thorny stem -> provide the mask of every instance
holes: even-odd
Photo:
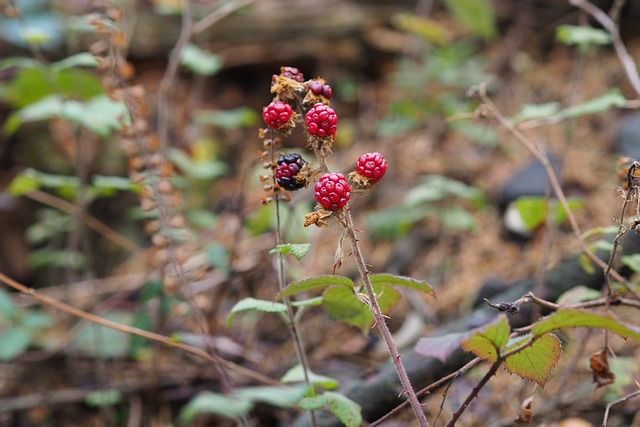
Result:
[[[297,323],[291,301],[289,297],[284,297],[283,300],[287,310],[287,319],[286,323],[293,341],[297,358],[302,368],[305,383],[309,389],[311,393],[314,393],[314,388],[309,375],[309,366],[303,342],[298,331]],[[285,290],[285,276],[284,255],[278,251],[277,256],[277,272],[279,291]],[[276,193],[275,201],[276,221],[276,245],[283,244],[280,209],[280,196]],[[272,164],[276,161],[275,141],[271,143],[271,160]],[[316,413],[312,410],[310,414],[311,423],[312,427],[317,427]],[[274,186],[277,185],[275,174],[271,174]]]
[[[369,271],[360,248],[359,241],[356,236],[350,211],[347,205],[344,211],[344,216],[341,222],[351,243],[353,253],[370,302],[370,308],[375,320],[376,325],[382,334],[397,372],[398,376],[403,387],[402,393],[406,394],[416,417],[421,427],[430,427],[422,407],[412,386],[391,333],[377,301],[377,297],[375,293],[369,277]]]

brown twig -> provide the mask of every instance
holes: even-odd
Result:
[[[225,17],[238,10],[255,2],[257,0],[238,0],[225,3],[194,24],[192,28],[192,34],[196,35],[204,31],[208,28],[221,20]]]
[[[629,394],[612,402],[606,404],[604,417],[603,418],[602,427],[606,427],[607,426],[608,418],[610,410],[612,407],[620,404],[625,402],[638,396],[640,396],[640,390],[636,390],[636,391]]]
[[[22,284],[1,273],[0,274],[0,281],[12,288],[24,294],[34,298],[43,304],[69,314],[75,317],[112,329],[129,334],[135,335],[171,347],[175,347],[202,359],[209,361],[266,384],[275,385],[281,385],[279,382],[256,372],[226,360],[220,357],[190,345],[177,342],[172,338],[159,334],[116,322],[101,317],[84,311],[37,291]]]
[[[635,63],[633,59],[629,54],[621,38],[618,26],[606,13],[591,3],[585,0],[568,0],[570,4],[583,10],[599,22],[610,34],[614,48],[622,64],[628,79],[639,98],[640,96],[640,77]]]

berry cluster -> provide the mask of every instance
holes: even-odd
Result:
[[[330,100],[332,97],[332,90],[331,86],[325,83],[319,79],[308,82],[307,86],[309,90],[312,94],[317,96],[321,96],[321,95]]]
[[[356,163],[356,172],[362,176],[368,179],[369,183],[372,185],[376,183],[385,175],[387,168],[387,163],[384,157],[380,153],[375,152],[363,154]]]

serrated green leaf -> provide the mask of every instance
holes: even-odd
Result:
[[[431,287],[427,282],[409,277],[390,274],[382,273],[377,273],[375,274],[370,274],[369,279],[375,290],[376,289],[383,289],[376,287],[389,286],[396,286],[413,289],[435,296],[435,293]]]
[[[98,67],[98,61],[94,55],[87,52],[83,52],[68,57],[52,64],[51,68],[53,72],[58,72],[65,69],[77,67]]]
[[[530,345],[524,348],[520,351],[506,358],[505,365],[509,372],[531,380],[544,387],[548,379],[558,362],[562,353],[562,343],[554,334],[547,334],[538,338]],[[510,343],[503,351],[503,355],[522,346],[532,338],[531,336],[525,336],[516,342]]]
[[[227,323],[230,327],[237,312],[252,310],[270,313],[285,313],[287,309],[285,304],[275,302],[266,300],[261,300],[253,298],[245,298],[235,304],[227,318]]]
[[[205,76],[211,76],[218,72],[222,68],[223,64],[222,60],[217,56],[189,42],[182,51],[181,59],[181,63],[183,66],[196,73]]]
[[[236,388],[233,393],[233,396],[237,396],[242,400],[248,400],[254,402],[260,402],[282,408],[288,408],[293,407],[299,403],[301,399],[305,396],[306,390],[306,386],[292,387],[283,387],[261,386],[254,387]]]
[[[88,406],[93,407],[100,407],[114,405],[120,403],[122,399],[122,392],[116,389],[108,389],[106,390],[99,390],[89,393],[85,398],[85,402]]]
[[[339,381],[333,378],[317,374],[310,371],[309,370],[308,375],[310,381],[314,386],[322,388],[326,390],[333,390],[339,387]],[[280,381],[285,384],[292,383],[301,383],[305,381],[304,372],[301,365],[297,364],[286,372],[283,376]]]
[[[17,311],[16,307],[9,293],[3,289],[0,289],[0,315],[9,317],[14,315]]]
[[[477,356],[485,360],[492,362],[497,361],[501,348],[507,344],[511,330],[506,316],[500,315],[497,319],[482,328],[468,339],[462,342],[463,349],[468,352],[472,352]]]
[[[328,287],[330,286],[337,285],[350,289],[353,287],[353,281],[347,277],[334,275],[320,275],[292,282],[282,291],[276,296],[276,300],[310,290]]]
[[[362,422],[361,407],[356,403],[347,397],[339,393],[327,391],[321,395],[305,398],[300,401],[300,408],[307,410],[315,410],[323,408],[327,408],[332,413],[347,427],[359,427]]]
[[[33,176],[30,176],[23,173],[16,175],[10,184],[9,189],[10,194],[14,196],[21,196],[29,193],[40,188],[40,181]]]
[[[640,332],[637,327],[624,324],[614,317],[609,313],[604,315],[582,310],[570,309],[559,309],[559,310],[534,324],[531,332],[534,336],[538,337],[558,329],[576,327],[601,328],[617,334],[624,338],[631,338],[640,343]]]
[[[556,39],[559,41],[568,45],[575,45],[586,46],[591,44],[594,45],[607,45],[611,43],[611,35],[605,30],[588,26],[560,25],[556,30]]]
[[[576,304],[582,302],[596,299],[602,296],[600,291],[582,286],[577,286],[562,294],[557,300],[557,304],[567,305],[570,304]]]
[[[202,392],[196,396],[186,405],[180,410],[180,420],[182,424],[186,425],[192,422],[197,415],[204,414],[215,414],[223,417],[235,419],[244,416],[253,408],[254,404],[250,399],[241,399],[233,395],[227,395],[210,392]]]
[[[309,251],[311,247],[310,243],[297,244],[291,243],[284,244],[278,245],[269,252],[272,254],[276,253],[287,254],[292,254],[297,260],[301,260]]]
[[[0,333],[0,361],[8,361],[15,358],[25,351],[26,351],[32,339],[32,335],[30,331],[24,328],[14,327]]]
[[[444,4],[452,15],[456,21],[472,33],[486,39],[493,39],[497,34],[497,28],[495,16],[491,3],[487,0],[445,0]]]

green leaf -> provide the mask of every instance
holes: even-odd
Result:
[[[339,387],[339,381],[333,378],[317,374],[310,371],[308,373],[310,382],[315,386],[328,390],[333,390]],[[297,364],[286,372],[283,376],[280,381],[285,384],[292,383],[300,383],[305,382],[304,371],[301,365]]]
[[[110,190],[131,191],[136,191],[140,187],[133,183],[130,178],[118,176],[110,176],[94,175],[92,179],[92,185],[100,189]]]
[[[567,305],[571,304],[575,304],[586,301],[597,299],[603,295],[600,291],[583,286],[576,286],[562,294],[557,300],[557,304]]]
[[[525,104],[519,113],[510,118],[510,123],[515,124],[526,121],[547,118],[553,116],[561,111],[561,104],[558,102],[548,102],[550,103],[536,104]]]
[[[216,161],[211,161],[201,162],[195,161],[186,154],[183,150],[175,149],[171,149],[168,154],[168,158],[172,162],[188,177],[195,180],[212,181],[224,175],[227,171],[228,167],[224,162]]]
[[[548,379],[558,362],[562,353],[562,343],[554,334],[547,334],[538,338],[530,345],[518,352],[506,358],[505,365],[509,372],[531,380],[544,387]],[[526,336],[514,341],[503,350],[503,354],[518,348],[531,340],[531,336]]]
[[[129,112],[124,102],[111,100],[107,95],[99,95],[84,103],[73,101],[67,101],[64,105],[62,116],[65,118],[83,126],[90,131],[99,136],[105,138],[109,137],[112,132],[120,130],[124,125],[128,125],[130,122]]]
[[[351,287],[334,286],[325,291],[324,296],[323,308],[325,312],[337,320],[359,328],[363,334],[367,334],[371,325],[374,321],[374,317],[368,305],[357,296]],[[382,313],[386,312],[399,301],[400,293],[391,286],[388,286],[383,283],[373,285],[374,290],[378,296],[377,299]]]
[[[29,193],[40,188],[40,181],[33,176],[27,174],[21,173],[14,177],[10,184],[9,189],[10,194],[14,196],[21,196]]]
[[[298,244],[290,243],[285,244],[277,245],[274,249],[270,250],[270,254],[278,253],[285,254],[292,254],[297,260],[301,260],[309,251],[311,247],[311,243]]]
[[[94,55],[87,52],[83,52],[68,57],[62,60],[56,62],[51,65],[52,72],[58,72],[69,68],[80,67],[98,67],[98,61]]]
[[[26,351],[32,339],[32,335],[30,331],[24,328],[17,327],[6,330],[0,333],[0,361],[8,361],[18,356]]]
[[[245,298],[235,304],[227,318],[227,323],[230,327],[237,312],[252,310],[270,313],[285,313],[287,309],[285,304],[275,302],[266,300],[261,300],[253,298]]]
[[[99,390],[89,393],[85,398],[85,402],[88,406],[93,407],[102,407],[114,405],[119,404],[122,400],[122,394],[119,390],[115,389],[108,389],[104,390]]]
[[[556,116],[561,119],[579,117],[583,115],[604,113],[614,108],[623,108],[626,104],[626,99],[618,88],[614,88],[604,94],[596,98],[563,110]]]
[[[561,42],[568,45],[576,45],[585,47],[588,45],[607,45],[611,43],[611,35],[605,30],[588,26],[560,25],[556,30],[556,39]]]
[[[195,417],[201,414],[213,414],[228,418],[238,418],[244,416],[253,408],[254,404],[250,399],[242,399],[237,396],[220,394],[211,392],[202,392],[196,396],[186,405],[180,410],[180,420],[182,424],[186,425],[191,423]]]
[[[56,95],[50,95],[23,108],[11,114],[5,123],[3,129],[8,135],[14,134],[24,122],[25,123],[45,120],[62,115],[62,101],[60,97]]]
[[[23,315],[21,320],[22,326],[34,332],[38,330],[47,328],[53,325],[53,318],[47,314],[38,310],[26,310]]]
[[[353,281],[347,277],[334,275],[320,275],[292,282],[282,291],[276,296],[276,300],[303,292],[315,289],[329,287],[327,286],[340,285],[350,290],[353,286]]]
[[[0,315],[9,317],[15,315],[17,311],[16,307],[11,296],[8,292],[3,289],[0,289]]]
[[[238,129],[244,127],[252,126],[257,123],[259,116],[254,110],[247,107],[240,107],[224,111],[204,110],[199,110],[194,113],[194,122],[197,124],[215,126],[224,129]]]
[[[381,287],[390,285],[413,289],[435,296],[435,293],[431,287],[427,282],[409,277],[382,273],[380,274],[370,274],[369,279],[375,290],[376,289],[382,289]]]
[[[617,334],[624,338],[631,338],[640,343],[640,332],[637,327],[626,325],[615,318],[610,313],[603,315],[583,310],[569,309],[559,309],[559,310],[534,324],[531,332],[536,338],[558,329],[576,327],[601,328]]]
[[[555,200],[548,200],[541,196],[522,196],[516,200],[515,205],[528,231],[532,231],[543,224],[546,219],[548,206],[555,210],[554,222],[558,225],[562,224],[567,218],[567,214],[562,205]],[[576,198],[568,198],[567,202],[571,211],[575,211],[584,206],[584,202],[580,199]]]
[[[281,408],[289,408],[293,407],[299,403],[301,399],[305,396],[306,390],[306,386],[294,387],[288,387],[258,386],[254,387],[238,388],[234,390],[233,395],[238,397],[242,400],[248,400],[254,402],[260,402]]]
[[[324,298],[321,296],[317,297],[298,301],[292,301],[292,306],[297,307],[307,307],[318,306],[322,305]]]
[[[347,427],[359,427],[362,422],[361,407],[356,403],[347,397],[339,393],[328,391],[320,395],[302,399],[299,404],[302,409],[309,410],[315,410],[323,408],[327,408],[332,413]]]
[[[493,39],[497,34],[497,28],[495,16],[491,3],[487,0],[445,0],[444,4],[456,21],[472,33],[486,39]]]
[[[621,257],[621,261],[624,265],[628,267],[636,273],[640,272],[640,254],[632,254],[630,255],[625,255]]]
[[[71,346],[73,350],[84,356],[105,359],[128,357],[129,353],[131,338],[130,334],[100,325],[91,323],[80,332]],[[132,313],[124,311],[114,311],[101,315],[106,319],[127,325],[132,325],[135,320],[135,317]]]
[[[222,60],[217,56],[205,50],[198,47],[192,43],[188,43],[183,49],[181,57],[181,64],[193,72],[206,76],[211,76],[218,72],[222,68],[223,64]]]
[[[500,315],[497,319],[482,328],[468,339],[462,342],[463,349],[468,352],[472,352],[477,356],[485,360],[492,362],[497,361],[500,350],[508,342],[510,333],[510,327],[506,316]]]
[[[453,231],[453,232],[470,231],[477,229],[477,225],[475,217],[472,213],[459,206],[454,206],[439,210],[439,216],[446,230]]]
[[[85,259],[84,254],[78,251],[72,251],[68,250],[62,251],[55,249],[45,247],[40,249],[34,250],[30,253],[28,258],[29,264],[32,268],[38,268],[47,266],[64,268],[69,267],[77,269],[84,265]]]
[[[39,69],[44,70],[45,66],[41,63],[33,58],[27,57],[12,57],[0,60],[0,71],[15,67],[20,68],[26,68]]]

